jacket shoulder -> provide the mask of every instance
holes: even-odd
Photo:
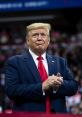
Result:
[[[6,62],[9,63],[17,63],[17,61],[19,61],[22,57],[22,55],[15,55],[10,57],[9,57]]]
[[[52,55],[48,54],[49,57],[56,60],[62,61],[66,61],[66,58],[60,57],[62,56]]]

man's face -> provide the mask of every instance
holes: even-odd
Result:
[[[47,30],[43,28],[37,28],[39,29],[35,29],[31,31],[30,31],[27,38],[28,38],[27,41],[28,44],[30,48],[33,52],[37,54],[41,54],[45,52],[49,44],[50,39],[48,38],[50,38]]]

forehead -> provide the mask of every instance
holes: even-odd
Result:
[[[40,32],[45,33],[47,33],[47,29],[43,28],[36,28],[38,29],[34,29],[29,32],[33,34],[34,33],[42,33]]]

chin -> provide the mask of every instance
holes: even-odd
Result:
[[[43,54],[45,51],[46,50],[42,48],[38,48],[37,51],[38,53]]]

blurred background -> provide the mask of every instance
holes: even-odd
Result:
[[[71,97],[66,97],[66,103],[68,112],[74,114],[82,114],[82,53],[81,55],[82,49],[82,0],[0,0],[0,113],[8,111],[12,111],[11,109],[12,103],[6,95],[5,92],[5,63],[6,61],[9,57],[20,53],[22,49],[27,45],[25,45],[26,37],[26,26],[30,24],[31,23],[37,22],[41,22],[50,23],[52,27],[51,36],[51,41],[47,51],[51,54],[55,55],[59,55],[65,58],[67,58],[68,64],[74,74],[74,78],[78,81],[79,85],[79,88],[77,94]]]

